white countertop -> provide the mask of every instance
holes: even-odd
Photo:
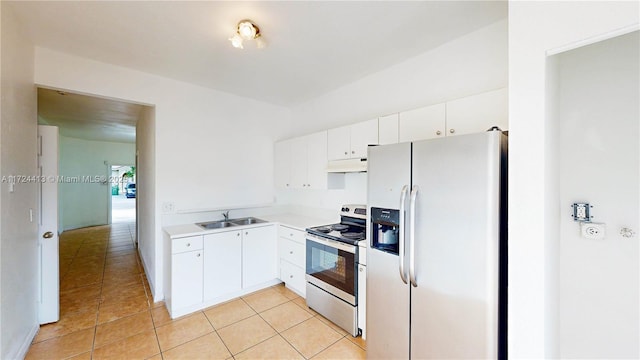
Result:
[[[276,223],[295,228],[302,231],[309,227],[318,226],[329,224],[336,222],[334,218],[334,220],[326,218],[302,216],[289,213],[285,213],[279,214],[256,217],[269,222],[267,223],[263,223],[240,226],[236,226],[228,228],[214,229],[207,230],[203,229],[194,223],[167,226],[162,229],[172,238],[178,238],[202,235],[224,231],[232,231],[236,229],[248,227],[257,227],[267,225],[270,223]]]
[[[285,226],[287,226],[303,231],[310,227],[325,225],[329,224],[336,223],[336,219],[316,217],[301,216],[299,215],[289,213],[285,213],[281,214],[277,214],[259,217],[262,219],[272,222],[276,222]]]

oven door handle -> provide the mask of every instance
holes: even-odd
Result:
[[[399,269],[401,280],[406,284],[408,283],[405,265],[405,214],[406,200],[408,192],[408,185],[404,185],[401,191],[400,203],[399,218]]]
[[[416,206],[417,196],[420,188],[416,185],[414,185],[411,191],[410,202],[410,229],[409,240],[410,238],[409,272],[411,285],[415,287],[419,286],[417,284],[415,272],[415,251],[416,253],[415,244],[416,210]]]
[[[355,255],[357,246],[344,244],[337,241],[332,240],[328,239],[323,239],[313,235],[307,234],[307,240],[315,242],[324,245],[341,250],[348,252]]]

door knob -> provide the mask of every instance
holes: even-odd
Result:
[[[53,233],[50,231],[47,232],[43,234],[43,238],[48,239],[53,237]]]

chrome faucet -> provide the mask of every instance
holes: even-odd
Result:
[[[223,211],[222,214],[224,218],[224,219],[226,222],[229,218],[229,210],[225,211]]]

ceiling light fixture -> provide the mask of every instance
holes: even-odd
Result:
[[[237,25],[235,33],[229,39],[233,47],[243,49],[243,42],[246,40],[256,40],[256,46],[259,48],[264,48],[266,44],[262,38],[259,27],[250,20],[246,19],[240,21]]]

